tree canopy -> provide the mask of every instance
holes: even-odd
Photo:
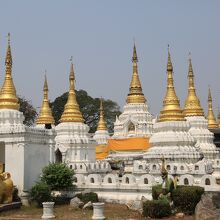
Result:
[[[27,100],[23,97],[24,98],[19,97],[20,108],[19,109],[20,112],[23,112],[25,119],[23,123],[28,126],[29,126],[33,125],[37,116],[37,112],[35,108],[29,103],[31,102]]]
[[[98,98],[93,98],[90,96],[88,94],[85,90],[81,90],[77,91],[76,89],[76,98],[86,124],[90,127],[90,132],[92,133],[96,131],[97,125],[99,119],[99,115],[100,99]],[[118,115],[121,114],[120,109],[120,108],[117,103],[113,101],[108,99],[109,100],[103,100],[104,111],[107,127],[110,133],[114,132],[113,131],[115,118],[117,114]],[[51,103],[50,104],[55,121],[55,124],[58,124],[64,109],[64,107],[67,101],[68,96],[67,92],[62,95],[58,97]]]

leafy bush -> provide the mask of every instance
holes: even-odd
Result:
[[[161,199],[157,200],[149,200],[143,203],[143,215],[146,217],[156,218],[160,218],[167,217],[171,215],[171,208],[168,201],[164,199]]]
[[[168,189],[163,189],[161,184],[153,186],[152,187],[152,197],[154,200],[158,200],[159,195],[162,193],[166,195],[168,193],[169,193]]]
[[[31,188],[30,192],[30,196],[31,200],[36,202],[39,207],[42,207],[42,202],[51,201],[51,191],[49,187],[46,183],[42,182],[38,182]]]
[[[83,203],[87,203],[87,202],[91,201],[92,203],[100,201],[98,200],[98,196],[97,194],[93,192],[88,192],[90,193],[82,193],[76,194],[76,198],[77,196]]]
[[[204,192],[204,188],[197,186],[179,186],[173,191],[172,196],[172,197],[175,207],[181,211],[187,214],[193,214],[195,210],[195,208],[197,204],[200,200],[202,195]]]
[[[14,185],[12,194],[13,200],[12,198],[13,202],[20,202],[21,200],[19,196],[18,195],[18,191],[17,186],[16,188]]]
[[[48,166],[44,167],[42,171],[42,175],[41,180],[47,184],[51,189],[52,190],[63,190],[68,189],[73,187],[73,183],[72,185],[74,179],[73,174],[74,176],[74,171],[69,168],[66,164],[60,163],[50,163]]]

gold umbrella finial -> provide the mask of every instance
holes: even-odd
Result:
[[[169,44],[168,46],[168,52],[167,71],[167,89],[166,94],[163,101],[163,107],[160,113],[159,121],[161,122],[166,121],[183,121],[185,120],[181,109],[180,110],[180,105],[179,100],[175,92],[174,84],[173,79],[173,68],[170,53],[169,48]]]
[[[101,98],[100,101],[100,115],[98,124],[97,129],[98,130],[107,130],[106,124],[104,118],[104,113],[103,102],[103,98]]]
[[[191,53],[189,53],[189,62],[188,79],[188,93],[187,97],[185,101],[185,104],[184,108],[183,113],[185,117],[194,116],[204,116],[204,112],[200,104],[200,101],[196,94],[196,90],[194,84],[194,75],[192,65],[191,57]]]
[[[79,106],[76,99],[75,86],[75,77],[73,65],[72,58],[71,56],[70,72],[69,77],[69,91],[67,103],[65,104],[64,111],[61,117],[60,122],[82,122],[84,121],[82,115],[82,114],[80,111]]]
[[[5,77],[4,81],[0,94],[0,109],[8,109],[19,110],[20,105],[19,104],[18,98],[16,94],[16,90],[13,82],[12,75],[12,58],[10,42],[10,33],[8,33],[8,43],[5,61]]]
[[[218,128],[218,124],[217,124],[215,116],[213,111],[212,102],[212,98],[210,86],[209,85],[208,98],[208,115],[207,120],[208,118],[208,128],[210,129],[214,128]]]
[[[146,100],[142,91],[142,89],[138,73],[138,64],[137,66],[138,60],[137,53],[135,44],[134,43],[133,52],[132,62],[133,64],[133,70],[132,77],[129,90],[129,93],[127,97],[127,103],[145,103]]]
[[[45,73],[45,78],[44,82],[43,91],[44,94],[43,99],[42,106],[40,110],[39,116],[36,121],[36,124],[53,124],[55,123],[54,118],[53,118],[51,109],[49,105],[48,94],[48,86],[46,74],[46,70]]]

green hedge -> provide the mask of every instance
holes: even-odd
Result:
[[[146,217],[156,218],[160,218],[167,217],[171,215],[171,208],[168,201],[164,199],[161,199],[157,200],[149,200],[143,203],[143,215]]]
[[[204,188],[197,186],[178,186],[177,188],[173,190],[172,194],[172,198],[174,203],[174,205],[178,210],[183,212],[187,214],[193,214],[195,210],[195,208],[197,204],[200,200],[202,195],[204,192]]]
[[[82,202],[86,203],[90,201],[92,202],[92,203],[100,201],[98,200],[98,196],[97,194],[93,192],[88,192],[90,193],[82,193],[76,194],[76,198],[77,196]]]
[[[45,182],[51,189],[52,190],[66,190],[70,189],[74,187],[73,184],[74,176],[73,178],[74,172],[74,171],[69,168],[66,164],[60,163],[50,163],[49,165],[43,168],[42,172],[41,181]]]
[[[162,185],[161,184],[159,185],[152,186],[152,197],[154,200],[158,200],[159,195],[162,193],[166,195],[168,193],[169,193],[168,189],[162,189]]]
[[[30,192],[30,196],[31,200],[36,202],[39,207],[42,207],[42,202],[46,202],[51,201],[52,197],[51,199],[51,191],[49,187],[46,183],[42,182],[38,182],[31,188]]]

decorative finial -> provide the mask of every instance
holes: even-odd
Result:
[[[146,100],[145,99],[144,94],[143,94],[141,85],[138,73],[138,64],[137,66],[138,59],[136,49],[136,47],[134,43],[133,54],[132,60],[133,66],[133,70],[132,79],[130,84],[129,93],[127,97],[127,103],[145,103]]]
[[[97,128],[97,130],[107,130],[106,124],[104,118],[104,111],[103,104],[103,100],[101,97],[100,102],[100,116]]]
[[[192,65],[191,58],[189,58],[189,62],[188,79],[188,93],[187,97],[185,101],[185,104],[183,112],[185,117],[196,116],[204,116],[204,113],[202,108],[200,104],[200,102],[196,94],[196,90],[194,84],[194,77]],[[189,52],[189,56],[191,55]]]
[[[138,62],[138,59],[136,49],[135,42],[134,44],[133,53],[132,62]]]
[[[19,106],[18,99],[18,98],[16,94],[16,90],[13,82],[12,75],[12,57],[10,43],[10,33],[8,33],[8,44],[5,61],[5,78],[0,94],[0,109],[8,109],[19,110],[20,104]]]
[[[60,120],[62,123],[65,122],[80,122],[82,123],[84,121],[82,115],[82,114],[80,111],[79,106],[76,99],[75,86],[75,76],[74,71],[73,64],[72,61],[70,66],[69,83],[69,91],[67,103],[65,105],[64,111],[62,115]]]
[[[217,124],[215,116],[213,111],[212,104],[212,98],[210,86],[209,85],[208,100],[208,118],[207,116],[208,122],[208,128],[210,129],[214,128],[218,128],[218,124]]]
[[[7,36],[8,40],[8,45],[10,45],[10,34],[9,32]]]
[[[41,109],[40,110],[39,116],[36,121],[36,124],[53,124],[55,123],[54,118],[53,118],[51,109],[49,105],[48,94],[48,86],[46,74],[46,69],[45,71],[45,77],[43,90],[44,94],[42,105]]]
[[[46,73],[47,73],[45,69],[45,75],[44,79],[45,77],[44,84],[44,91],[47,90],[48,92],[48,88],[47,77]]]
[[[174,87],[173,78],[173,68],[171,60],[170,52],[168,51],[167,73],[167,89],[165,97],[163,101],[163,108],[160,113],[160,117],[159,120],[160,122],[167,121],[183,121],[185,120],[181,109],[180,110],[180,105],[178,97],[176,95]]]

